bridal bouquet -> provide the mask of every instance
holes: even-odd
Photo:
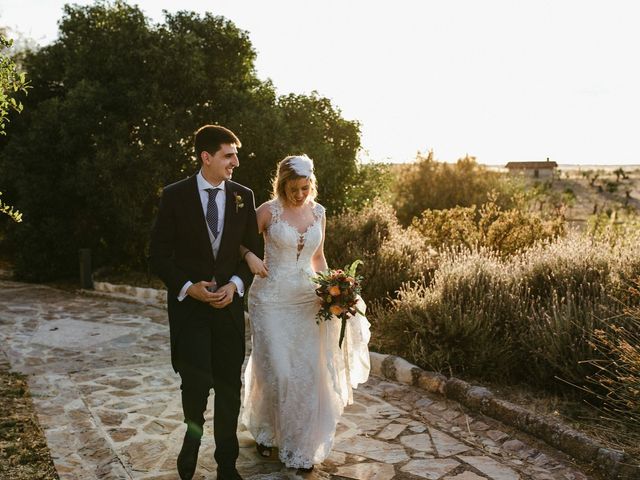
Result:
[[[343,269],[332,270],[332,269],[317,273],[311,280],[319,286],[316,289],[316,294],[321,298],[321,307],[316,316],[318,325],[321,321],[326,321],[331,320],[334,316],[341,319],[341,328],[339,342],[339,347],[341,347],[345,332],[346,320],[357,313],[361,313],[356,307],[361,289],[362,276],[356,274],[357,267],[364,262],[357,260]]]

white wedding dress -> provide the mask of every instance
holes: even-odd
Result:
[[[331,450],[337,424],[345,405],[352,403],[352,388],[367,380],[370,368],[368,346],[370,336],[369,323],[365,317],[359,314],[349,319],[342,348],[338,347],[340,324],[338,319],[317,324],[316,317],[319,306],[314,283],[309,279],[314,273],[311,267],[311,259],[322,239],[322,219],[325,209],[317,203],[313,206],[315,222],[302,234],[280,217],[283,209],[278,199],[269,202],[273,219],[265,234],[265,260],[269,273],[267,278],[256,277],[249,292],[249,310],[252,333],[252,350],[244,375],[245,388],[242,421],[259,444],[278,448],[279,458],[289,468],[308,468],[323,461]],[[360,300],[359,310],[364,312],[365,304]]]

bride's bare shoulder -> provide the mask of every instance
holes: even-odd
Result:
[[[317,202],[314,200],[312,200],[311,205],[312,211],[318,214],[322,214],[321,215],[325,213],[325,207],[321,204]]]
[[[273,213],[273,200],[270,200],[263,203],[256,209],[256,213],[258,218],[270,221]]]

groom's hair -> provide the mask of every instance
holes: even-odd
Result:
[[[241,147],[241,143],[237,136],[230,130],[224,127],[217,125],[206,125],[199,128],[195,133],[195,137],[194,141],[195,145],[195,152],[198,160],[201,160],[201,154],[204,150],[213,155],[219,150],[222,144],[234,144],[237,148]]]

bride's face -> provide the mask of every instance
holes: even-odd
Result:
[[[301,178],[287,181],[285,185],[286,201],[292,206],[302,206],[307,200],[311,192],[311,184],[309,179],[305,178]]]

